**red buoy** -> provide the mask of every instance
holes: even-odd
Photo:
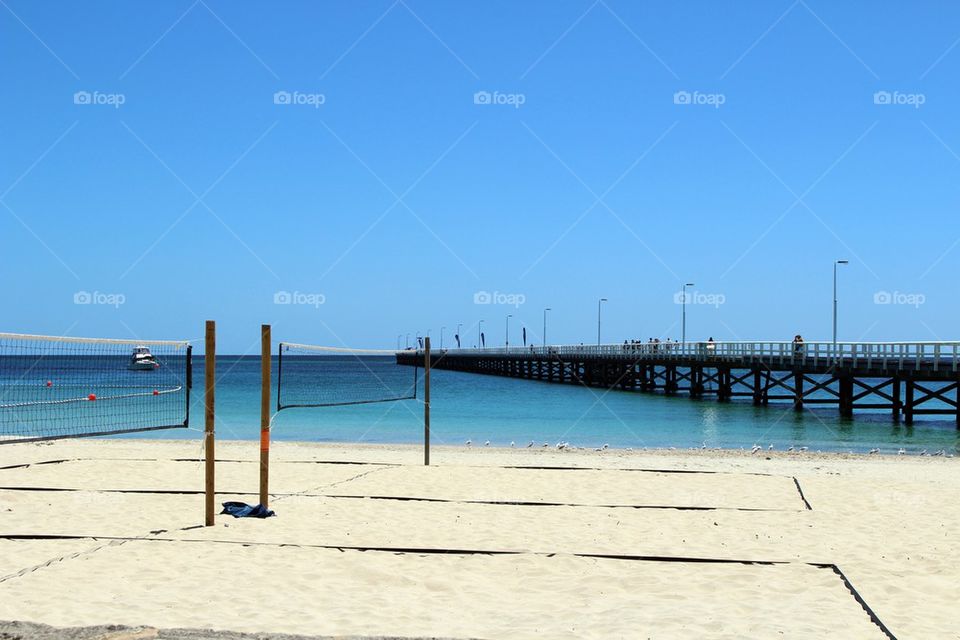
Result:
[[[48,380],[46,383],[47,388],[52,386],[52,381]]]
[[[88,400],[91,401],[95,401],[97,398],[96,394],[91,393],[91,394],[88,395]]]
[[[158,396],[159,395],[159,391],[155,389],[154,391],[153,389],[153,394],[154,396]]]

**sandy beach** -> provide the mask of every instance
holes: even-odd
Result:
[[[419,447],[277,443],[273,452],[271,495],[277,517],[261,520],[217,516],[216,526],[202,528],[203,472],[196,441],[89,440],[0,447],[0,620],[44,623],[56,626],[121,625],[307,635],[484,638],[842,637],[847,638],[960,638],[955,621],[959,510],[955,497],[960,486],[957,459],[718,451],[571,451],[450,447],[434,448],[432,467],[424,468]],[[218,442],[217,499],[256,502],[258,452],[254,442]]]

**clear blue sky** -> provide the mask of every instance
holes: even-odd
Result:
[[[3,296],[1,331],[117,337],[199,338],[205,318],[217,319],[222,352],[253,352],[263,321],[283,340],[391,348],[401,334],[446,328],[447,345],[458,321],[471,345],[482,317],[490,344],[502,343],[506,313],[513,313],[511,343],[518,343],[520,323],[539,341],[543,307],[552,307],[547,334],[551,342],[595,341],[597,298],[604,295],[604,340],[680,336],[676,290],[691,281],[702,303],[688,307],[688,338],[830,339],[832,260],[850,259],[841,272],[841,340],[957,339],[960,181],[960,45],[960,7],[948,3],[710,2],[668,3],[605,1],[464,3],[405,1],[260,3],[187,0],[151,3],[1,1],[2,92],[0,98],[0,268]],[[520,306],[473,303],[481,291],[522,295]],[[321,296],[323,305],[273,303],[282,291]],[[75,304],[78,292],[100,293],[95,304]],[[275,104],[276,91],[304,104]],[[879,291],[904,304],[875,304]],[[901,104],[876,104],[878,90]]]

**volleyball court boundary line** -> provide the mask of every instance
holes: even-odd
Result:
[[[454,548],[410,547],[393,547],[255,542],[235,540],[219,540],[158,537],[162,533],[169,533],[169,529],[149,533],[153,537],[68,535],[50,534],[0,534],[0,540],[30,540],[41,541],[80,540],[107,541],[107,543],[86,552],[79,552],[43,563],[0,578],[1,583],[51,565],[56,562],[74,558],[110,546],[116,546],[130,542],[167,542],[189,544],[214,544],[281,548],[285,547],[332,550],[343,552],[351,551],[398,554],[402,555],[507,556],[570,557],[592,559],[660,563],[710,564],[728,564],[763,567],[797,565],[830,570],[839,577],[843,586],[865,613],[873,624],[890,640],[897,639],[863,597],[838,565],[834,563],[800,562],[776,560],[752,560],[695,556],[672,556],[571,552],[573,553],[512,550]],[[179,529],[184,532],[195,527]]]

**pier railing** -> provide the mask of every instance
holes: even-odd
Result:
[[[477,349],[446,349],[441,352],[452,355],[477,356],[520,356],[525,355],[567,358],[572,357],[599,357],[662,361],[668,359],[744,363],[777,363],[782,365],[823,366],[837,365],[872,368],[918,369],[922,367],[936,371],[960,371],[960,342],[838,342],[835,349],[833,342],[751,341],[702,342],[690,341],[685,343],[673,342],[649,343],[627,343],[592,345],[560,345],[513,347],[496,347]]]

